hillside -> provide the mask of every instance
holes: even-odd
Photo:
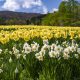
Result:
[[[33,25],[34,19],[37,19],[37,17],[39,22],[40,18],[41,18],[45,15],[37,13],[29,13],[19,12],[5,11],[0,11],[0,24],[29,24],[30,23],[31,24],[32,23]]]

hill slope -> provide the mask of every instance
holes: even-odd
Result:
[[[0,24],[30,24],[34,22],[33,20],[35,20],[37,19],[40,20],[44,15],[43,14],[39,14],[39,13],[24,13],[24,12],[0,11]],[[33,22],[32,22],[33,21]]]

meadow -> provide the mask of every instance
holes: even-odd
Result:
[[[19,25],[21,26],[15,25],[17,26],[0,26],[0,80],[80,80],[80,27],[67,27],[49,26],[31,26]]]

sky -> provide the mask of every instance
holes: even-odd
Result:
[[[62,0],[0,0],[0,11],[6,11],[4,10],[8,11],[12,11],[21,12],[36,13],[41,13],[46,14],[48,12],[53,12],[58,10],[59,4],[60,4]]]

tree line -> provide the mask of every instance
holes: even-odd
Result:
[[[65,0],[60,3],[60,4],[57,12],[49,13],[43,18],[42,23],[44,25],[58,26],[80,26],[80,2],[76,0]]]
[[[59,10],[52,13],[47,13],[47,14],[35,17],[30,18],[32,19],[29,19],[25,18],[27,19],[15,18],[17,17],[9,19],[8,19],[1,17],[0,18],[0,24],[7,25],[7,24],[10,25],[17,25],[15,24],[21,25],[22,24],[27,25],[25,24],[30,25],[42,25],[57,26],[80,26],[80,2],[76,0],[63,0],[60,4],[58,9]]]

